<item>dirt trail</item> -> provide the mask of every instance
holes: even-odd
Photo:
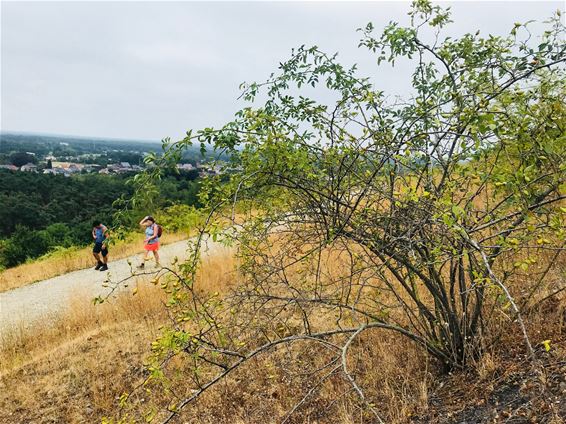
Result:
[[[100,272],[91,268],[79,270],[12,290],[0,293],[0,335],[11,330],[15,327],[31,325],[38,320],[53,319],[61,311],[66,309],[70,304],[71,300],[78,296],[91,298],[108,293],[108,288],[101,287],[109,272],[112,281],[117,281],[131,275],[131,269],[128,260],[135,264],[139,263],[140,254],[120,260],[110,261],[108,272]],[[186,256],[187,241],[185,240],[164,246],[160,249],[161,263],[167,264],[176,257],[183,260]],[[221,245],[208,241],[203,248],[207,255],[212,254]],[[148,269],[152,267],[150,261]]]

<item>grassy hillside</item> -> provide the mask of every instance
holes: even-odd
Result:
[[[13,333],[2,336],[0,355],[0,410],[7,411],[2,423],[99,422],[105,416],[129,417],[136,422],[142,421],[144,415],[157,411],[156,422],[162,417],[171,393],[180,398],[191,393],[192,382],[186,379],[182,370],[191,363],[178,358],[174,360],[171,384],[161,387],[151,384],[140,387],[150,373],[141,365],[150,354],[151,343],[170,320],[163,305],[166,295],[160,287],[140,278],[132,287],[138,287],[137,295],[127,292],[97,307],[78,293],[76,300],[57,320],[31,328],[22,327]],[[555,296],[533,306],[528,310],[529,334],[537,343],[536,352],[545,367],[542,375],[532,374],[526,365],[522,341],[511,325],[502,323],[501,336],[497,344],[489,347],[484,357],[468,370],[442,375],[436,371],[431,358],[413,343],[389,333],[377,331],[363,336],[355,344],[351,358],[352,366],[372,369],[359,382],[378,404],[388,423],[407,423],[508,422],[533,422],[558,423],[566,413],[565,404],[560,401],[566,387],[564,363],[566,340],[564,323],[566,296]],[[181,422],[198,423],[252,423],[291,422],[347,423],[372,422],[371,416],[359,415],[355,398],[344,379],[333,376],[317,384],[309,372],[314,367],[319,368],[321,378],[335,366],[329,349],[296,342],[292,350],[276,349],[258,357],[234,373],[222,384],[205,394],[181,415]],[[206,260],[197,279],[198,290],[226,296],[239,285],[240,278],[234,270],[236,261],[229,249]],[[563,257],[556,273],[551,279],[563,279],[566,263]],[[125,409],[120,409],[120,396],[133,392]],[[541,343],[546,337],[552,341],[548,353]],[[521,290],[519,281],[513,289],[516,294]],[[331,271],[339,272],[338,263]],[[295,414],[289,414],[297,404]]]

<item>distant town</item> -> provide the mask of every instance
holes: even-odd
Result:
[[[106,174],[124,174],[141,172],[147,167],[143,158],[151,152],[159,152],[162,144],[149,142],[92,139],[34,135],[10,134],[2,134],[0,141],[0,169],[18,172],[27,172],[68,176],[91,173]],[[227,162],[215,160],[213,165],[211,156],[202,156],[198,149],[188,151],[176,168],[181,172],[197,172],[200,177],[220,174],[227,168]]]
[[[10,171],[31,172],[47,174],[70,176],[74,174],[94,173],[105,174],[122,174],[139,172],[144,170],[145,166],[126,162],[113,163],[105,166],[91,163],[83,163],[63,161],[58,161],[56,157],[49,155],[42,161],[37,164],[32,162],[28,162],[18,167],[13,164],[6,164],[0,165],[0,169],[5,169]],[[211,165],[198,162],[194,165],[190,163],[177,164],[176,166],[179,171],[198,171],[200,177],[211,175],[219,175],[223,170],[224,166],[220,164]]]

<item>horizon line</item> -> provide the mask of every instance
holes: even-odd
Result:
[[[72,138],[83,139],[111,141],[120,141],[122,142],[131,141],[147,143],[156,143],[160,144],[162,139],[160,140],[144,139],[128,138],[110,137],[92,136],[76,135],[70,134],[52,133],[44,132],[28,131],[6,130],[0,130],[0,134],[23,135],[31,135],[42,136],[55,137]]]

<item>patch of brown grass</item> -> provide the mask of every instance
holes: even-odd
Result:
[[[3,337],[0,353],[0,410],[7,411],[3,422],[17,423],[24,422],[95,422],[97,417],[111,413],[116,407],[116,397],[129,388],[143,375],[141,365],[148,350],[148,342],[157,335],[158,328],[166,319],[161,302],[165,299],[159,288],[143,286],[135,297],[126,292],[114,302],[96,306],[79,296],[64,314],[52,324],[47,323],[30,329],[22,328]]]
[[[144,378],[143,360],[150,352],[150,343],[158,336],[159,328],[169,321],[164,306],[166,294],[159,288],[141,279],[129,286],[139,288],[135,296],[130,292],[124,292],[102,305],[93,306],[89,298],[77,293],[69,308],[53,320],[28,328],[23,325],[10,333],[2,335],[0,353],[0,409],[3,413],[2,423],[95,422],[99,421],[102,416],[114,414],[118,406],[117,398],[123,393],[129,391]],[[234,266],[234,260],[228,249],[220,249],[218,254],[207,256],[203,259],[204,271],[197,278],[202,290],[224,291],[232,280],[230,276]]]
[[[117,415],[120,394],[130,391],[147,376],[141,364],[149,352],[150,342],[159,334],[159,327],[169,321],[162,303],[165,299],[164,291],[143,281],[138,281],[139,292],[136,296],[126,291],[110,302],[95,307],[79,297],[55,322],[28,329],[23,328],[3,338],[0,350],[0,411],[7,411],[3,423],[98,422],[102,416]],[[473,408],[487,408],[487,393],[498,393],[495,381],[507,382],[508,369],[519,370],[524,364],[524,346],[512,323],[507,322],[501,341],[478,362],[476,369],[446,377],[433,372],[435,366],[421,348],[404,338],[382,330],[372,330],[361,335],[351,347],[347,362],[358,383],[388,423],[446,422],[445,410],[452,417],[461,417],[464,410],[480,416]],[[361,411],[359,401],[344,377],[336,375],[318,384],[329,369],[321,368],[331,360],[332,354],[328,349],[299,341],[290,348],[276,349],[251,361],[237,370],[183,413],[181,421],[189,423],[278,423],[312,389],[312,396],[289,417],[288,423],[370,423],[373,417]],[[553,340],[552,355],[564,355],[564,323],[566,299],[548,300],[529,312],[529,332],[541,355],[545,354],[539,342],[548,338]],[[235,261],[229,249],[205,258],[196,284],[201,291],[224,292],[238,280],[234,271]],[[153,405],[163,407],[166,399],[154,394],[149,398],[142,389],[132,400],[131,408],[139,412]],[[185,397],[191,389],[181,367],[174,383],[175,393]],[[339,266],[338,261],[330,261],[328,269]]]
[[[213,390],[204,393],[198,401],[180,415],[179,422],[194,423],[282,423],[288,415],[288,423],[346,423],[375,422],[375,417],[360,412],[359,402],[348,383],[339,373],[326,380],[325,376],[330,370],[323,367],[333,359],[329,350],[300,342],[288,350],[283,348],[253,360],[232,374]],[[409,342],[393,338],[379,331],[362,336],[349,356],[349,363],[355,369],[358,383],[376,406],[381,415],[387,418],[385,422],[406,423],[415,412],[426,412],[430,377],[427,371],[426,360],[421,351]],[[299,406],[293,414],[288,414],[311,389],[308,401]],[[315,369],[323,369],[317,373],[311,373]]]

